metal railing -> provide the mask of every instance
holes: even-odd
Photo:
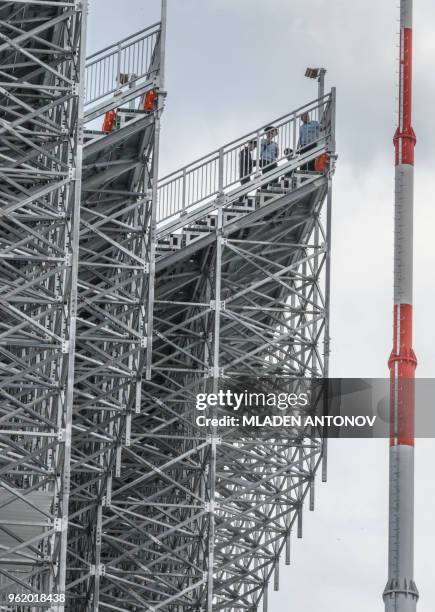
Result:
[[[156,62],[156,51],[160,36],[161,24],[157,23],[102,50],[88,57],[86,65],[86,82],[85,105],[88,106],[100,102],[105,98],[112,96],[118,92],[136,87],[143,78],[151,79],[158,69],[158,62]]]
[[[315,143],[312,143],[313,147],[326,146],[331,135],[333,95],[329,93],[321,99],[317,99],[266,125],[226,145],[159,180],[157,220],[161,222],[178,214],[184,214],[195,208],[208,203],[220,194],[224,194],[242,183],[248,183],[254,178],[275,168],[302,154],[308,153],[308,148],[300,146],[300,129],[303,115],[308,113],[311,121],[316,121],[318,125]],[[278,150],[276,160],[267,166],[264,157],[264,145],[268,143],[266,127],[274,127],[272,138],[268,141],[276,143]],[[251,147],[252,164],[246,162],[249,143],[253,143]]]

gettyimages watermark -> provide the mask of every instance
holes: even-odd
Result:
[[[196,392],[192,423],[197,429],[217,432],[230,437],[244,434],[255,435],[265,432],[296,437],[306,434],[335,438],[387,438],[395,435],[398,418],[397,411],[390,401],[390,379],[289,379],[283,382],[272,379],[220,379],[217,387],[210,391]],[[432,408],[435,386],[435,379],[416,379],[402,382],[414,397],[415,411],[415,437],[435,437],[435,412]],[[399,406],[398,410],[407,410],[407,406]]]
[[[239,393],[228,390],[220,390],[216,393],[200,393],[196,395],[196,410],[205,412],[208,408],[219,407],[223,409],[231,409],[236,412],[246,407],[265,408],[275,409],[282,412],[291,410],[292,414],[245,414],[238,416],[225,414],[219,417],[215,416],[197,415],[196,420],[197,426],[244,427],[332,427],[373,427],[377,417],[376,415],[327,415],[310,414],[305,411],[311,404],[311,392],[291,393],[266,393],[250,392],[246,390]],[[301,408],[301,414],[294,414],[294,408]]]

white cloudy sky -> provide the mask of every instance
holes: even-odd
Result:
[[[332,376],[386,376],[391,339],[393,210],[393,137],[395,121],[395,61],[397,54],[398,0],[204,0],[168,0],[167,109],[164,116],[161,167],[165,173],[315,97],[315,84],[303,78],[306,65],[321,65],[328,67],[328,84],[338,86],[338,164],[334,188],[332,308]],[[329,483],[317,485],[317,512],[305,514],[303,540],[293,542],[293,568],[282,568],[280,593],[271,594],[270,609],[274,612],[364,612],[382,609],[381,593],[386,579],[387,496],[388,449],[385,441],[330,441]],[[415,2],[415,129],[417,133],[415,235],[415,348],[419,361],[418,376],[434,376],[433,330],[435,205],[433,191],[435,115],[431,109],[435,99],[435,5],[432,0]],[[431,464],[435,441],[419,441],[417,446],[416,509],[416,581],[421,593],[419,612],[433,612],[435,605],[433,570],[435,486]],[[94,51],[159,19],[159,0],[91,0],[89,50]]]

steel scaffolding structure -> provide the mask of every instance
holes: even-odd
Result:
[[[30,2],[0,2],[0,61],[1,69],[0,102],[1,201],[0,206],[0,404],[1,415],[0,444],[0,557],[1,593],[28,591],[39,593],[64,593],[67,537],[77,286],[78,227],[83,137],[84,40],[86,24],[86,2]]]
[[[152,347],[147,341],[152,332],[152,289],[154,284],[155,218],[157,188],[160,117],[163,107],[163,66],[165,34],[165,3],[163,3],[162,21],[91,56],[86,63],[86,91],[85,118],[88,128],[85,134],[82,184],[76,356],[71,495],[67,593],[73,610],[120,609],[124,591],[119,585],[125,577],[125,550],[130,534],[123,524],[115,527],[115,534],[109,527],[119,511],[112,499],[122,485],[130,441],[133,416],[140,411],[143,384]],[[113,127],[107,133],[92,128],[103,115],[114,117]],[[145,105],[150,96],[156,96],[151,109]]]
[[[249,388],[261,392],[283,390],[296,378],[302,386],[307,378],[327,376],[329,347],[329,267],[332,182],[335,156],[335,89],[331,93],[273,122],[280,151],[291,148],[295,155],[280,155],[276,165],[261,170],[260,150],[265,128],[259,129],[159,181],[159,217],[154,308],[154,332],[152,378],[145,386],[141,414],[137,417],[122,486],[112,499],[119,509],[115,530],[123,519],[132,539],[125,553],[140,554],[140,561],[129,568],[131,579],[123,597],[133,605],[133,592],[140,592],[142,608],[175,612],[193,610],[255,611],[261,602],[267,611],[267,586],[273,574],[274,589],[279,585],[279,560],[282,549],[289,564],[291,531],[302,537],[302,506],[308,495],[310,509],[314,508],[314,476],[326,449],[320,432],[298,431],[293,435],[266,428],[259,433],[230,428],[220,431],[198,427],[195,421],[195,397],[198,392]],[[298,138],[301,119],[307,112],[320,126],[317,144],[308,151],[300,148]],[[257,164],[240,178],[239,155],[252,140],[257,141]],[[329,161],[324,171],[313,171],[311,162],[326,153]],[[322,209],[325,199],[327,203],[326,226]]]
[[[290,436],[265,427],[260,434],[228,428],[225,432],[199,427],[195,420],[196,393],[249,386],[260,392],[282,390],[328,374],[330,239],[333,172],[335,165],[335,90],[274,121],[274,139],[280,152],[275,164],[265,167],[261,159],[265,125],[158,181],[159,129],[165,99],[164,82],[166,4],[163,0],[161,21],[84,59],[86,2],[0,2],[1,121],[0,302],[1,405],[0,582],[1,592],[67,592],[66,610],[200,612],[267,609],[268,582],[278,589],[281,552],[289,564],[291,533],[302,536],[302,511],[305,500],[314,508],[314,478],[321,461],[326,475],[326,447],[320,431],[294,430]],[[300,147],[299,130],[306,113],[318,125],[315,145]],[[255,164],[245,169],[239,162],[250,141],[256,143]],[[314,170],[313,161],[323,157],[324,165]]]

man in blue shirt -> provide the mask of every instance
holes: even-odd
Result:
[[[299,134],[299,143],[298,147],[301,154],[305,153],[316,147],[319,136],[319,131],[320,127],[318,122],[310,119],[310,113],[306,112],[301,115],[301,123]],[[308,171],[315,171],[315,160],[312,160],[302,166],[301,165],[301,170]]]
[[[269,126],[265,128],[265,137],[262,141],[261,146],[260,165],[263,170],[263,174],[264,174],[277,167],[276,161],[279,155],[279,149],[278,145],[274,140],[278,133],[277,129],[273,126]]]

